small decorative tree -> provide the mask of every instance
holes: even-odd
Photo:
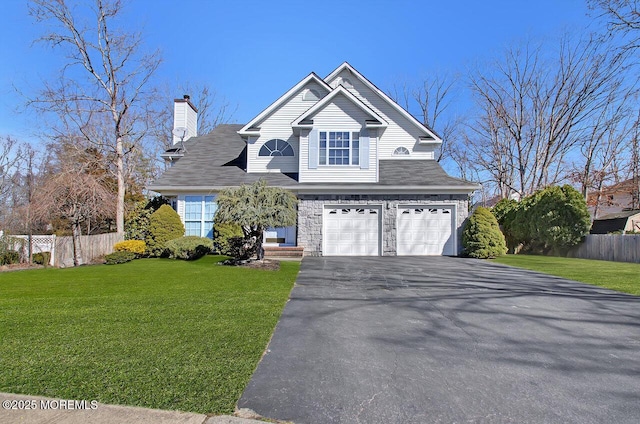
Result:
[[[498,223],[495,217],[488,208],[478,207],[470,217],[462,235],[462,239],[466,254],[471,257],[484,259],[497,257],[505,254],[507,250],[505,239],[499,228]]]
[[[42,185],[34,196],[33,217],[40,220],[45,221],[57,218],[69,220],[72,230],[73,252],[73,262],[75,267],[83,263],[81,254],[80,237],[82,233],[81,225],[91,219],[111,217],[115,214],[114,202],[115,198],[114,194],[98,176],[88,173],[80,166],[74,168],[67,164],[60,173],[49,176]]]
[[[165,242],[184,236],[185,230],[178,214],[168,205],[162,205],[158,210],[151,215],[149,226],[149,233],[146,241],[148,252],[151,256],[161,256],[165,249]]]
[[[214,222],[225,223],[236,223],[242,228],[244,249],[233,249],[244,251],[243,257],[236,257],[236,259],[247,259],[256,254],[258,260],[263,259],[264,255],[262,244],[264,229],[271,227],[282,227],[295,225],[297,216],[296,211],[297,198],[289,191],[275,187],[268,187],[264,180],[260,180],[251,185],[243,185],[239,187],[226,189],[219,193],[217,199],[218,209],[214,218]]]

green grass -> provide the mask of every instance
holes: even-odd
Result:
[[[144,259],[113,266],[100,265],[69,269],[47,269],[0,274],[0,391],[76,399],[97,400],[101,402],[205,413],[231,413],[250,378],[272,334],[299,270],[299,263],[283,262],[279,271],[270,271],[218,266],[219,257],[208,256],[193,262],[158,259]]]
[[[640,264],[569,258],[526,255],[507,255],[494,259],[495,262],[545,273],[602,287],[622,292],[640,296]]]

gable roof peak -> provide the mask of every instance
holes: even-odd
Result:
[[[362,83],[403,116],[412,124],[424,133],[430,141],[430,143],[441,143],[442,141],[441,137],[432,129],[427,125],[421,122],[396,102],[358,71],[349,63],[345,61],[327,76],[324,80],[328,85],[333,80],[344,70],[348,70],[350,74],[354,76]]]
[[[316,103],[291,123],[293,127],[306,126],[307,124],[303,123],[333,100],[336,96],[341,95],[343,96],[365,113],[369,115],[377,123],[374,125],[385,127],[387,126],[386,121],[376,112],[351,93],[348,89],[341,84],[337,85],[330,93]]]
[[[288,100],[292,95],[306,85],[309,81],[314,81],[331,93],[332,88],[321,78],[314,72],[312,72],[305,77],[270,105],[238,131],[238,134],[243,135],[247,135],[254,134],[258,129],[258,124],[268,116],[282,104]]]

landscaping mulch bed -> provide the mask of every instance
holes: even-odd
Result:
[[[280,261],[267,259],[259,260],[245,260],[239,261],[231,259],[222,262],[219,264],[230,266],[237,266],[246,268],[276,271],[280,269]]]

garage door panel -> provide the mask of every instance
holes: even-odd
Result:
[[[397,239],[397,255],[451,255],[455,254],[453,230],[452,206],[431,206],[419,207],[401,206],[398,210],[397,226],[398,230]]]
[[[345,207],[325,208],[323,223],[325,238],[323,254],[329,256],[334,255],[347,256],[380,255],[380,236],[381,232],[380,213],[380,207],[366,206],[368,207]]]

